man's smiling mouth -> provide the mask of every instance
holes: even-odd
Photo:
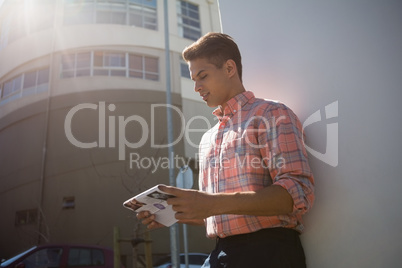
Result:
[[[209,95],[209,93],[204,93],[206,94],[202,94],[200,95],[203,99],[205,101]]]

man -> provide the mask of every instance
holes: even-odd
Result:
[[[216,247],[206,261],[203,267],[240,267],[244,268],[273,267],[305,267],[304,253],[298,236],[303,230],[302,215],[310,209],[314,200],[314,182],[303,143],[302,127],[296,115],[283,104],[255,98],[253,93],[245,90],[242,81],[242,70],[241,57],[238,47],[229,35],[218,33],[208,33],[183,51],[183,58],[187,61],[192,79],[195,83],[195,90],[210,107],[218,107],[214,112],[220,121],[203,135],[199,149],[200,157],[199,191],[164,186],[160,189],[177,197],[166,200],[176,212],[176,217],[181,223],[200,224],[205,225],[208,238],[216,238]],[[136,216],[150,228],[162,227],[149,212],[141,212]]]

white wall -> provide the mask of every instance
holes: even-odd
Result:
[[[242,51],[244,67],[244,81],[247,89],[255,91],[257,96],[281,100],[290,106],[299,116],[302,122],[320,108],[322,120],[306,127],[307,145],[323,154],[327,144],[332,142],[333,154],[338,160],[338,164],[329,165],[310,154],[311,162],[316,181],[316,202],[311,212],[305,217],[306,229],[302,237],[309,268],[367,267],[400,267],[402,244],[402,176],[400,171],[402,146],[402,119],[400,103],[402,99],[402,2],[387,0],[335,0],[331,1],[265,0],[236,1],[230,0],[220,0],[223,30],[234,37]],[[338,125],[338,132],[330,130],[339,141],[334,146],[334,139],[327,141],[326,123]],[[325,119],[324,107],[338,100],[338,110],[332,110],[335,118]]]

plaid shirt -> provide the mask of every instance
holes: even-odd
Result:
[[[200,159],[200,189],[210,193],[229,193],[247,191],[255,191],[273,184],[283,186],[293,198],[294,206],[293,212],[289,214],[276,216],[220,215],[210,217],[205,220],[208,237],[222,237],[253,232],[263,228],[280,227],[292,228],[300,232],[303,230],[302,215],[310,209],[314,200],[314,179],[308,163],[307,155],[303,143],[303,135],[301,123],[293,112],[283,104],[271,101],[255,98],[253,92],[244,92],[228,101],[224,111],[219,108],[214,111],[219,121],[216,125],[205,133],[202,138],[199,149]]]

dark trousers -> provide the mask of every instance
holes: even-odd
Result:
[[[207,259],[202,267],[205,268],[306,268],[305,255],[300,241],[298,232],[287,228],[271,228],[262,230],[252,233],[232,236],[225,238],[217,238],[216,246]]]

